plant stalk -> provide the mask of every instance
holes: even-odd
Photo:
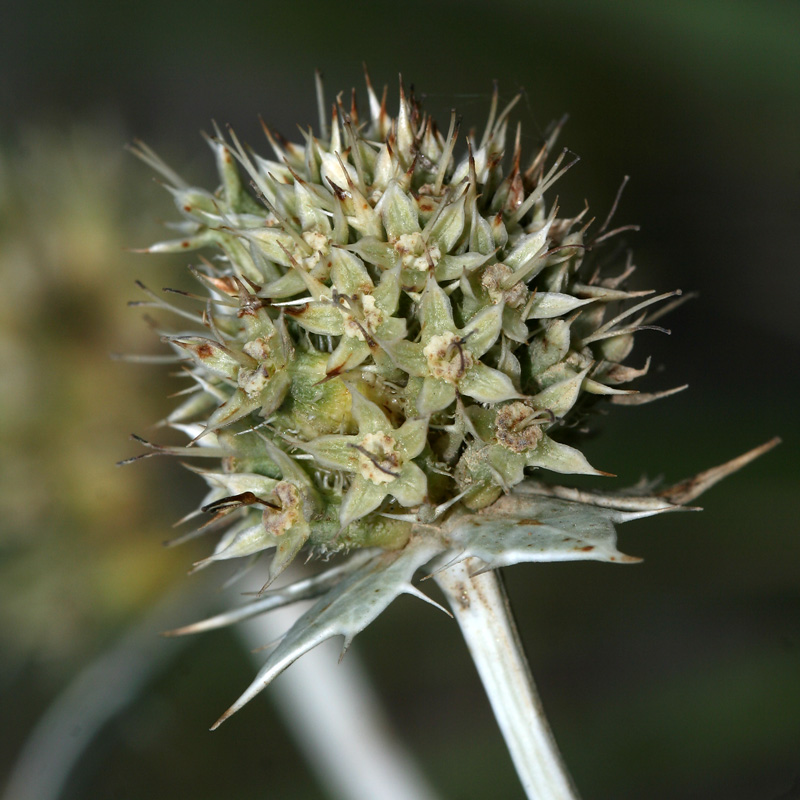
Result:
[[[494,570],[470,577],[485,564],[478,559],[469,558],[438,573],[433,577],[447,598],[476,666],[527,797],[531,800],[578,800],[578,794],[564,765],[543,710],[501,580]]]

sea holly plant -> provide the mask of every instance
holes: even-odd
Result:
[[[138,439],[151,455],[177,455],[205,480],[210,491],[190,518],[204,521],[180,540],[213,531],[220,538],[198,568],[236,558],[240,578],[266,553],[266,580],[254,600],[210,619],[172,631],[177,635],[231,624],[300,600],[317,600],[272,649],[254,681],[213,727],[234,714],[299,657],[329,637],[342,637],[345,647],[401,593],[429,600],[414,579],[429,577],[439,586],[463,632],[529,798],[577,797],[549,731],[496,570],[523,562],[590,560],[624,563],[638,560],[616,550],[616,524],[684,508],[711,485],[772,446],[774,442],[665,490],[642,486],[614,493],[585,492],[557,484],[555,476],[603,476],[574,445],[602,402],[630,405],[654,401],[686,387],[645,394],[630,385],[649,370],[650,360],[628,363],[636,338],[645,331],[665,331],[654,322],[679,301],[680,292],[658,293],[633,289],[631,259],[607,273],[596,256],[622,228],[609,229],[616,203],[603,224],[594,227],[585,209],[569,217],[544,195],[578,159],[554,147],[562,124],[553,126],[536,152],[523,162],[520,126],[510,122],[516,99],[500,110],[496,90],[483,133],[464,133],[455,112],[441,129],[401,87],[396,117],[367,81],[368,113],[338,95],[328,111],[318,79],[319,127],[294,144],[264,126],[272,157],[255,154],[230,130],[207,138],[219,170],[219,186],[209,192],[186,182],[143,143],[133,151],[159,173],[179,212],[176,238],[147,248],[150,253],[199,251],[192,271],[204,291],[173,302],[141,286],[147,298],[135,304],[175,311],[184,328],[162,334],[189,385],[164,423],[189,438],[184,446],[163,446]],[[276,588],[274,582],[299,555],[326,562],[316,574]]]

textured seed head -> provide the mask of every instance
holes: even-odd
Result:
[[[519,132],[512,143],[507,134],[512,103],[498,114],[497,94],[483,133],[464,136],[453,118],[446,134],[403,92],[394,118],[368,87],[370,117],[337,103],[318,131],[293,144],[265,129],[274,157],[255,155],[231,133],[210,138],[221,180],[214,192],[187,186],[148,148],[139,145],[136,153],[164,176],[181,216],[179,239],[152,246],[151,252],[202,250],[207,256],[193,271],[208,295],[199,308],[175,308],[195,329],[167,338],[192,385],[167,422],[190,434],[193,444],[176,452],[219,459],[220,470],[205,474],[212,491],[202,504],[231,523],[212,559],[276,548],[270,575],[275,577],[303,547],[318,553],[363,546],[402,547],[415,520],[425,524],[462,509],[483,509],[533,472],[599,474],[576,449],[560,442],[563,432],[585,416],[599,395],[638,397],[621,386],[646,371],[622,364],[657,299],[626,289],[632,266],[604,275],[591,260],[610,235],[607,222],[593,235],[580,212],[571,218],[548,206],[545,194],[575,161],[553,150],[558,126],[524,164]],[[260,487],[245,503],[243,485]],[[173,308],[152,294],[153,304]]]
[[[291,662],[328,637],[343,636],[345,647],[401,593],[425,597],[411,582],[418,571],[439,572],[461,560],[480,561],[486,570],[527,561],[595,560],[624,563],[638,560],[617,551],[614,524],[682,508],[715,482],[777,444],[777,439],[726,464],[647,497],[640,486],[616,495],[596,494],[530,480],[550,473],[601,475],[563,435],[577,432],[601,395],[625,404],[648,402],[679,390],[644,395],[622,387],[649,370],[649,358],[639,367],[627,364],[637,331],[655,328],[653,306],[675,295],[628,290],[631,262],[607,275],[594,260],[599,249],[621,229],[607,230],[617,203],[595,233],[580,213],[565,217],[547,203],[546,192],[576,162],[552,151],[560,124],[524,165],[519,130],[511,147],[506,130],[515,99],[499,114],[496,92],[484,133],[462,137],[454,115],[445,136],[403,90],[394,119],[368,83],[369,119],[336,102],[330,119],[295,145],[265,129],[275,159],[253,155],[232,132],[210,139],[221,181],[214,192],[190,187],[143,144],[134,151],[164,177],[178,207],[180,238],[152,246],[150,252],[205,250],[209,256],[192,272],[207,292],[196,309],[172,305],[147,289],[148,304],[175,312],[192,325],[179,335],[165,337],[190,384],[166,423],[190,437],[187,447],[160,447],[141,440],[154,453],[205,458],[211,469],[192,467],[210,486],[200,510],[213,516],[195,533],[223,530],[213,553],[196,566],[273,551],[265,588],[304,550],[322,556],[353,549],[347,561],[177,633],[223,626],[301,598],[318,597],[275,647],[254,682],[213,727],[240,709]]]

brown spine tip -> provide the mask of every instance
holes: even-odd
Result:
[[[209,729],[209,731],[214,731],[234,713],[233,709],[230,707]]]

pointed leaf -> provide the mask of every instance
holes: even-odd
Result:
[[[361,259],[355,254],[342,248],[332,248],[330,258],[332,263],[331,270],[331,280],[333,285],[340,294],[351,295],[359,295],[373,292],[373,283]]]
[[[390,269],[395,266],[398,260],[398,253],[391,245],[375,237],[363,237],[354,243],[347,245],[346,249],[361,257],[365,262],[375,265],[382,269]]]
[[[515,308],[505,305],[503,309],[502,324],[502,330],[506,337],[514,342],[526,344],[530,337],[530,332],[524,320],[524,308]]]
[[[285,306],[284,310],[287,316],[299,323],[303,328],[313,333],[328,335],[341,335],[345,332],[341,313],[336,307],[327,302],[319,302],[314,301],[298,306]]]
[[[371,433],[385,433],[390,431],[392,427],[382,409],[363,395],[359,390],[352,385],[348,385],[352,399],[352,413],[358,424],[360,434]]]
[[[460,279],[463,273],[472,271],[488,261],[491,255],[484,255],[478,252],[470,252],[460,255],[452,255],[446,254],[441,257],[435,268],[435,276],[438,282],[446,282]]]
[[[194,469],[197,474],[201,475],[212,489],[208,497],[204,499],[202,505],[207,505],[217,499],[228,496],[250,492],[260,499],[265,499],[271,496],[278,482],[277,480],[255,473],[232,473]]]
[[[502,446],[495,445],[486,447],[487,461],[494,469],[503,482],[503,488],[510,488],[520,483],[524,478],[524,469],[526,465],[526,458],[524,453],[515,453]]]
[[[279,370],[273,374],[262,391],[259,399],[260,407],[260,414],[265,418],[270,416],[280,407],[287,395],[291,386],[292,379],[291,374],[288,370]]]
[[[529,399],[533,406],[538,409],[549,409],[557,418],[563,418],[568,411],[573,407],[579,396],[584,379],[589,370],[587,368],[573,377],[553,384]]]
[[[407,340],[400,340],[395,342],[387,342],[381,341],[380,343],[391,359],[395,366],[414,377],[425,377],[429,375],[428,362],[423,353],[423,346],[418,343],[411,342]]]
[[[518,269],[544,250],[547,241],[547,237],[553,220],[549,220],[536,232],[526,235],[516,242],[513,248],[504,260],[504,263],[513,270]]]
[[[528,467],[539,467],[563,474],[577,474],[610,475],[593,468],[579,450],[557,442],[545,435],[536,448],[528,454],[527,463]]]
[[[417,414],[426,417],[446,408],[456,400],[456,391],[453,385],[437,378],[426,377],[416,400]]]
[[[333,374],[342,373],[354,369],[370,356],[370,349],[366,342],[351,336],[343,336],[326,363],[326,374]]]
[[[321,466],[336,469],[343,469],[353,472],[357,471],[358,465],[358,452],[353,445],[357,444],[358,437],[334,434],[318,437],[309,442],[303,442],[292,440],[293,444],[312,454]]]
[[[404,338],[407,334],[407,327],[405,319],[394,317],[389,317],[374,328],[374,338],[389,342],[397,341]]]
[[[323,184],[324,185],[331,181],[341,187],[346,187],[351,182],[355,183],[358,179],[355,168],[345,160],[338,157],[338,153],[330,152],[319,147],[318,151],[321,161],[321,166],[320,171]]]
[[[508,376],[501,372],[478,362],[468,369],[464,376],[459,382],[459,391],[481,402],[490,403],[496,403],[506,400],[522,398]]]
[[[350,523],[363,517],[375,510],[389,493],[389,484],[383,483],[377,484],[357,474],[343,500],[340,510],[340,525],[345,528]]]
[[[463,231],[466,217],[465,212],[466,193],[464,190],[458,199],[451,203],[439,214],[430,230],[427,241],[437,244],[442,254],[450,253]]]
[[[301,230],[306,231],[312,230],[326,233],[330,232],[330,223],[327,216],[319,204],[317,196],[310,191],[307,184],[300,181],[294,180],[294,190],[296,206],[296,214],[299,219]]]
[[[319,599],[315,605],[299,618],[270,656],[252,684],[212,727],[214,729],[258,694],[279,674],[298,658],[325,640],[338,635],[343,636],[347,647],[353,638],[382,613],[395,598],[404,593],[416,593],[410,582],[415,572],[443,548],[437,541],[427,538],[412,538],[402,550],[383,553],[344,579]]]
[[[197,563],[202,566],[215,561],[244,557],[278,545],[278,537],[266,530],[262,524],[258,523],[244,525],[236,528],[236,532],[232,539],[228,542],[227,537],[222,539],[219,544],[224,546],[218,548],[213,555]]]
[[[483,511],[457,520],[450,534],[460,560],[472,556],[480,558],[490,569],[524,562],[591,560],[634,563],[640,559],[624,555],[617,550],[614,524],[620,512],[550,498],[513,494],[503,497]]]
[[[404,465],[398,478],[385,486],[389,489],[389,493],[402,505],[406,507],[416,506],[423,502],[427,491],[427,479],[425,473],[413,461]]]
[[[310,527],[306,521],[302,520],[287,530],[277,538],[276,550],[269,567],[269,575],[267,585],[273,582],[294,559],[310,536]]]
[[[380,213],[383,224],[390,242],[404,234],[417,233],[421,230],[418,219],[416,206],[409,194],[401,189],[396,180],[392,179],[374,210]]]
[[[236,380],[240,366],[252,367],[257,366],[256,362],[245,354],[230,350],[213,340],[198,336],[169,337],[169,342],[188,352],[197,363],[212,373],[229,379]]]
[[[412,459],[419,455],[424,448],[427,441],[428,423],[428,419],[409,419],[393,434],[400,448],[404,459]]]
[[[259,396],[251,396],[241,389],[237,389],[231,397],[223,404],[218,407],[209,417],[206,424],[206,431],[211,431],[232,424],[248,415],[261,407],[261,401]]]
[[[304,292],[305,288],[305,283],[302,278],[296,271],[292,270],[279,278],[269,283],[262,289],[261,294],[263,297],[278,300],[295,296]]]
[[[260,228],[252,231],[249,236],[250,240],[256,243],[259,248],[269,260],[287,268],[292,264],[287,253],[292,253],[297,245],[294,238],[279,228]]]
[[[479,358],[494,344],[501,330],[503,311],[503,304],[497,304],[485,308],[473,317],[461,332],[461,337],[469,351],[475,356]]]
[[[345,576],[361,566],[376,555],[376,549],[356,550],[346,561],[309,578],[302,579],[281,588],[266,592],[255,600],[238,607],[197,622],[164,632],[165,636],[177,636],[208,631],[228,626],[249,619],[266,612],[299,601],[317,597],[336,585]]]
[[[561,361],[568,353],[571,341],[570,326],[571,322],[567,320],[555,319],[544,324],[544,330],[534,338],[528,349],[532,374],[537,376],[553,365]]]
[[[419,317],[422,325],[421,342],[425,346],[433,336],[447,332],[456,333],[456,327],[453,321],[451,302],[448,297],[433,277],[429,277],[422,296],[419,313]]]
[[[547,319],[561,316],[572,311],[577,308],[593,301],[593,299],[579,299],[567,294],[556,292],[538,292],[532,301],[527,319]]]
[[[394,314],[398,307],[400,295],[400,271],[399,267],[387,271],[382,274],[379,284],[376,288],[373,293],[377,305],[385,312],[389,314]]]
[[[667,488],[658,493],[658,496],[664,498],[672,503],[684,504],[693,500],[724,478],[735,472],[781,443],[780,437],[775,437],[765,443],[723,464],[707,470]]]

